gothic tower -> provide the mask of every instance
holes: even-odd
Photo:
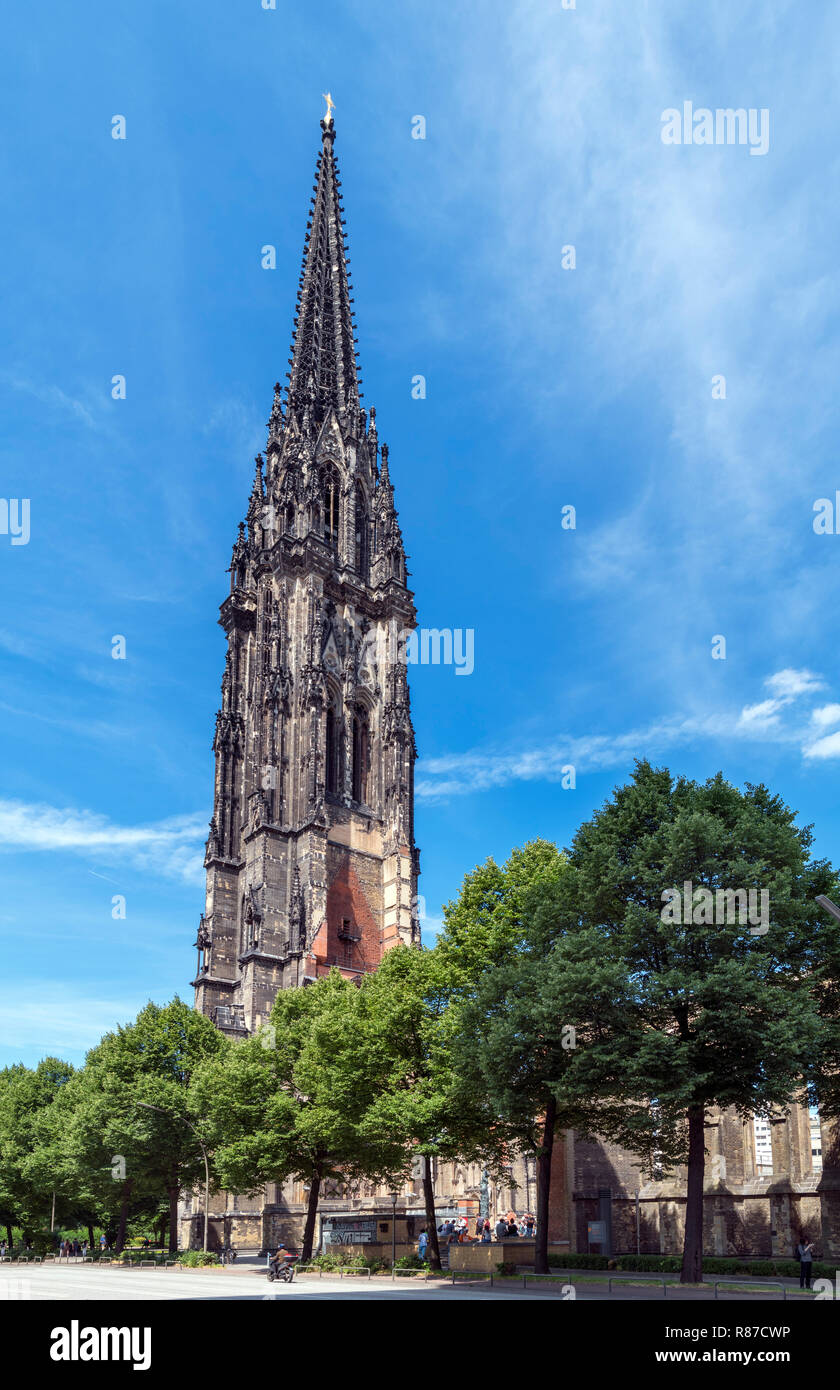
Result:
[[[322,140],[306,233],[286,394],[276,384],[264,458],[259,454],[247,514],[233,547],[229,593],[219,610],[228,648],[215,734],[215,793],[206,852],[206,904],[199,928],[196,1006],[229,1035],[241,1036],[259,1029],[280,989],[305,985],[336,966],[349,978],[372,970],[391,945],[420,941],[416,905],[418,860],[413,828],[414,735],[411,721],[403,636],[416,625],[385,445],[378,446],[375,412],[362,409],[348,261],[332,117],[321,120]]]

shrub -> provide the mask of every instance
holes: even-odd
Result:
[[[313,1257],[305,1267],[330,1272],[349,1267],[368,1267],[368,1262],[346,1251],[337,1250],[323,1253]]]
[[[177,1262],[183,1266],[193,1268],[197,1267],[216,1266],[220,1264],[219,1256],[212,1251],[194,1250],[188,1250],[178,1255]]]
[[[613,1269],[627,1272],[680,1273],[682,1263],[680,1256],[634,1255],[625,1254],[611,1257],[572,1252],[565,1254],[549,1252],[548,1266],[563,1269]],[[729,1275],[776,1278],[787,1277],[799,1278],[799,1265],[797,1261],[785,1258],[771,1259],[750,1259],[743,1257],[724,1257],[706,1256],[703,1261],[704,1275],[731,1276]],[[812,1271],[814,1277],[834,1278],[838,1268],[834,1265],[814,1260]]]

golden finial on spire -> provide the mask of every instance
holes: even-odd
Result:
[[[324,119],[327,124],[332,124],[332,110],[335,109],[335,105],[329,92],[322,95],[327,104],[327,108]]]

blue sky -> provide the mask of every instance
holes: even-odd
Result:
[[[840,859],[840,676],[835,658],[840,536],[815,534],[813,503],[840,488],[836,446],[838,99],[831,56],[840,38],[838,13],[794,3],[594,3],[393,4],[372,0],[262,10],[260,1],[65,5],[49,1],[9,17],[0,70],[0,171],[8,208],[0,232],[0,273],[8,330],[0,364],[3,496],[31,499],[30,543],[0,535],[3,778],[0,782],[0,1064],[56,1052],[78,1062],[106,1028],[131,1017],[148,998],[191,997],[194,933],[203,902],[201,850],[212,799],[211,740],[225,646],[215,619],[277,379],[284,374],[325,89],[333,93],[366,397],[387,443],[421,625],[475,629],[475,674],[416,667],[411,684],[419,753],[417,819],[428,933],[474,864],[539,834],[563,843],[643,755],[700,778],[722,768],[734,782],[765,780],[816,827],[818,853]],[[663,145],[662,111],[693,105],[769,110],[770,147]],[[277,270],[261,269],[260,247],[276,245]],[[126,400],[111,400],[113,375],[126,376]],[[411,399],[413,375],[427,377],[426,400]],[[561,788],[560,767],[575,764],[575,790]],[[126,141],[110,138],[115,113],[126,117]],[[126,897],[126,920],[111,919],[113,894]],[[411,139],[413,116],[426,117],[426,140]],[[563,506],[576,507],[576,530],[560,527]],[[575,270],[561,268],[562,246],[575,246]],[[111,659],[113,636],[125,637],[126,660]],[[714,637],[726,637],[726,660],[712,659]],[[714,376],[726,376],[726,399],[713,398]]]

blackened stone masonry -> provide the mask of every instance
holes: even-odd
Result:
[[[340,180],[334,155],[335,129],[330,113],[321,123],[322,139],[305,242],[286,392],[276,385],[264,456],[259,454],[247,513],[233,547],[229,593],[220,609],[227,650],[214,742],[215,792],[206,853],[206,906],[199,926],[196,1006],[230,1036],[258,1031],[280,989],[302,986],[336,967],[348,978],[373,970],[390,946],[419,941],[416,901],[418,862],[413,823],[414,740],[404,653],[393,635],[413,628],[416,621],[385,445],[378,445],[375,411],[362,408]]]

